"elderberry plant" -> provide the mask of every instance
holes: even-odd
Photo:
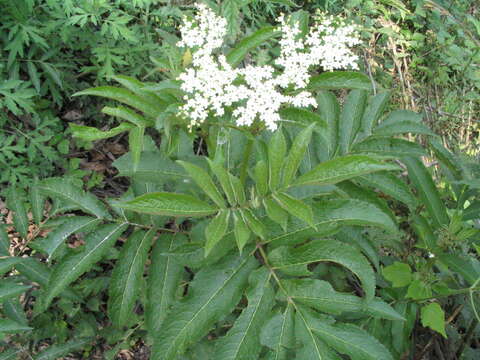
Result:
[[[416,220],[416,235],[424,252],[434,254],[428,264],[460,273],[460,282],[447,284],[454,290],[465,281],[474,293],[479,275],[461,271],[462,258],[450,263],[433,230],[449,223],[449,215],[428,172],[419,158],[427,154],[422,146],[397,136],[407,133],[435,136],[422,123],[420,114],[401,110],[384,113],[390,96],[386,90],[372,95],[370,78],[353,71],[312,72],[357,66],[350,46],[357,44],[354,28],[326,17],[313,19],[312,27],[308,29],[309,18],[280,18],[280,26],[262,28],[229,50],[222,47],[226,22],[204,6],[199,6],[198,14],[181,27],[184,68],[158,84],[144,83],[127,76],[114,77],[123,87],[104,86],[85,90],[76,95],[96,95],[122,104],[101,111],[122,121],[108,131],[72,124],[73,134],[84,141],[93,141],[128,132],[130,151],[113,162],[120,175],[129,179],[130,187],[120,198],[101,200],[63,179],[40,180],[30,191],[30,205],[24,206],[24,196],[12,188],[8,201],[21,237],[31,239],[23,249],[12,249],[0,231],[1,268],[18,271],[0,291],[3,301],[26,293],[33,301],[32,318],[48,321],[48,314],[70,307],[90,310],[92,291],[102,292],[109,298],[102,331],[66,343],[62,350],[72,351],[99,338],[116,339],[119,347],[136,331],[151,347],[151,359],[337,359],[370,360],[400,358],[406,347],[381,337],[377,327],[409,329],[419,310],[425,325],[444,333],[438,325],[439,305],[403,306],[403,294],[387,291],[380,269],[383,261],[366,233],[380,233],[397,238],[406,234],[397,224],[397,207]],[[269,43],[273,60],[271,65],[255,65],[255,49]],[[30,236],[26,208],[31,208],[37,228],[51,230],[44,239]],[[10,332],[28,331],[39,322],[9,317]],[[439,158],[454,166],[447,153],[437,144]],[[74,235],[84,244],[70,248],[65,242]],[[384,272],[385,278],[397,281],[396,266]],[[343,90],[342,106],[332,90]],[[21,257],[26,248],[36,251],[29,258]],[[80,327],[73,316],[68,325]],[[403,179],[406,168],[412,184]],[[52,204],[45,215],[45,200]],[[54,344],[50,352],[61,352]],[[417,296],[416,301],[431,301]]]

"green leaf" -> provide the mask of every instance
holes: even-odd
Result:
[[[217,216],[210,221],[205,230],[206,243],[205,244],[205,256],[207,256],[213,248],[225,235],[228,228],[230,212],[229,210],[221,210],[217,215]]]
[[[21,258],[21,262],[16,265],[16,269],[29,280],[37,283],[43,287],[47,286],[50,276],[50,268],[33,257]]]
[[[408,175],[412,183],[415,187],[421,200],[422,204],[424,204],[434,223],[435,227],[439,227],[449,224],[449,219],[445,205],[440,196],[431,175],[421,161],[415,158],[405,158],[401,160],[407,167],[408,171]]]
[[[268,167],[266,162],[262,160],[260,160],[255,166],[254,170],[255,182],[256,187],[257,191],[260,196],[265,196],[268,192]]]
[[[475,264],[472,263],[472,257],[456,254],[451,251],[447,253],[443,253],[439,251],[435,251],[435,258],[442,263],[447,266],[449,270],[453,271],[459,274],[471,285],[475,284],[480,276],[480,272]]]
[[[32,330],[32,328],[23,324],[17,322],[10,319],[0,318],[0,334],[5,333],[12,333],[14,334],[19,332]],[[3,355],[1,354],[0,354],[1,357]],[[9,359],[8,356],[7,359]]]
[[[399,170],[398,166],[391,164],[385,163],[370,157],[359,155],[346,155],[348,156],[339,157],[319,164],[313,169],[296,179],[293,185],[302,185],[315,184],[319,185],[332,184],[362,175],[380,171]]]
[[[278,110],[282,119],[295,122],[299,124],[299,125],[312,126],[313,128],[318,127],[317,131],[322,132],[326,130],[328,126],[326,121],[318,114],[308,110],[294,107],[289,107]]]
[[[72,123],[69,124],[70,129],[72,132],[72,136],[86,141],[95,141],[103,139],[110,138],[124,132],[130,131],[136,127],[129,123],[124,122],[118,126],[111,129],[107,131],[102,131],[94,127],[85,126]]]
[[[10,272],[16,264],[20,262],[22,258],[18,257],[9,256],[4,258],[0,256],[0,276],[2,276],[8,272]]]
[[[6,226],[5,224],[0,224],[0,256],[9,256],[10,241],[7,233]]]
[[[242,183],[239,178],[229,173],[229,178],[234,194],[236,202],[236,205],[240,205],[241,206],[245,204],[246,200],[246,198],[243,184]]]
[[[230,181],[229,173],[224,168],[220,163],[213,161],[207,158],[207,161],[212,171],[215,175],[219,182],[225,194],[230,205],[235,205],[235,197],[234,190]]]
[[[83,339],[77,339],[69,341],[63,344],[58,344],[52,345],[46,349],[37,354],[33,359],[36,360],[54,360],[62,358],[72,352],[80,350],[88,345],[92,342],[92,338],[85,338]]]
[[[226,207],[225,201],[208,173],[204,170],[198,166],[182,161],[176,161],[183,166],[186,171],[192,178],[195,182],[221,209]]]
[[[309,90],[327,90],[350,89],[357,89],[370,91],[372,88],[371,80],[365,75],[359,72],[347,71],[334,71],[332,72],[325,72],[319,75],[312,76],[308,85]]]
[[[45,295],[44,308],[46,309],[53,299],[63,291],[70,283],[74,281],[89,269],[102,258],[105,253],[108,252],[118,238],[127,228],[127,224],[111,224],[99,227],[98,230],[87,236],[85,240],[86,246],[78,253],[72,253],[63,258],[62,261],[55,265],[47,286]]]
[[[393,264],[383,268],[382,273],[385,278],[386,279],[391,282],[393,287],[403,287],[409,285],[413,279],[411,269],[409,265],[405,263],[395,262]]]
[[[20,356],[22,352],[22,350],[13,348],[9,349],[5,349],[0,355],[0,360],[17,360]],[[5,325],[7,325],[6,322]]]
[[[154,335],[154,343],[151,356],[151,360],[166,360],[177,359],[178,355],[183,353],[187,347],[193,344],[209,332],[213,324],[231,312],[240,299],[249,275],[257,266],[256,260],[248,255],[243,257],[228,257],[216,265],[204,268],[196,274],[194,280],[190,283],[189,290],[195,296],[188,296],[183,300],[174,305],[171,311],[172,316],[167,316],[160,332]]]
[[[54,259],[56,253],[60,248],[65,246],[65,242],[72,234],[94,228],[97,225],[102,221],[101,219],[88,217],[75,216],[73,217],[68,217],[56,228],[49,233],[46,238],[42,238],[34,241],[30,246],[36,250],[47,254],[49,260]]]
[[[37,178],[35,178],[32,185],[30,187],[29,196],[31,205],[31,209],[34,221],[38,225],[40,224],[43,218],[43,213],[45,204],[45,200],[44,196],[40,192],[38,186],[39,182]]]
[[[109,86],[102,86],[84,90],[73,94],[73,96],[88,95],[103,97],[121,102],[134,108],[154,118],[155,118],[165,109],[166,105],[160,100],[154,101],[144,96],[137,95],[126,89]]]
[[[361,125],[361,120],[363,116],[366,104],[367,96],[367,92],[363,90],[352,90],[346,98],[339,120],[338,127],[339,125],[338,134],[339,150],[341,155],[347,154],[354,139]]]
[[[422,281],[417,279],[418,280],[413,280],[410,284],[407,290],[407,295],[406,293],[405,297],[408,298],[416,300],[426,299],[432,297],[432,290],[430,285]]]
[[[13,222],[15,226],[15,230],[22,236],[22,238],[26,239],[28,234],[28,225],[29,223],[26,208],[24,203],[24,199],[21,197],[16,185],[12,184],[10,188],[7,193],[7,205],[10,210],[13,211]]]
[[[146,127],[154,125],[153,121],[142,116],[130,109],[122,106],[119,106],[114,108],[110,107],[104,107],[101,112],[111,116],[120,118],[120,119],[128,121],[134,125],[138,127]]]
[[[129,149],[132,156],[132,161],[133,171],[135,172],[138,167],[141,158],[141,154],[143,150],[144,144],[144,139],[145,127],[133,127],[129,132]]]
[[[385,110],[388,103],[390,99],[391,92],[387,91],[384,91],[372,97],[365,111],[361,121],[360,136],[363,138],[368,136],[372,133],[372,128],[376,126],[381,116]]]
[[[19,284],[15,283],[11,281],[3,281],[1,282],[0,283],[0,303],[1,303],[6,300],[16,297],[31,288],[31,286]]]
[[[379,125],[379,126],[384,125],[389,125],[398,123],[403,122],[407,122],[422,123],[423,119],[423,115],[419,113],[408,110],[396,110],[391,112],[385,117],[385,118]]]
[[[431,303],[426,305],[421,308],[421,322],[424,327],[428,327],[435,331],[439,333],[445,338],[447,337],[445,330],[445,315],[443,310],[438,303]]]
[[[313,217],[312,208],[308,205],[303,202],[292,197],[287,194],[283,193],[274,193],[273,197],[278,204],[285,210],[292,215],[304,221],[308,224],[313,227],[314,225],[314,221]]]
[[[285,160],[286,152],[286,141],[280,128],[274,132],[274,133],[270,140],[268,147],[268,154],[269,176],[269,187],[271,191],[276,190],[280,183],[281,177],[281,173],[283,165]]]
[[[390,137],[384,138],[375,138],[369,137],[363,141],[355,144],[351,150],[352,153],[369,154],[378,155],[386,158],[391,157],[396,158],[406,156],[410,156],[417,157],[426,156],[427,154],[423,147],[420,145],[403,139],[391,138]]]
[[[276,27],[270,26],[261,28],[254,33],[241,40],[226,56],[228,62],[234,67],[240,63],[250,51],[262,44],[264,42],[272,38],[279,36],[280,34]]]
[[[327,130],[326,134],[328,149],[328,153],[325,159],[331,159],[335,153],[337,148],[338,138],[339,117],[340,111],[340,106],[337,99],[335,95],[328,91],[320,91],[316,98],[318,105],[318,111],[321,118],[326,120],[327,124]]]
[[[271,286],[270,281],[271,273],[265,268],[261,268],[250,275],[250,287],[247,292],[248,306],[244,309],[227,334],[216,341],[214,359],[230,360],[245,359],[253,359],[257,358],[261,350],[260,341],[260,332],[262,326],[270,314],[270,310],[274,303],[274,292]]]
[[[277,245],[281,245],[293,243],[299,243],[308,238],[314,236],[321,236],[320,230],[326,230],[327,234],[332,230],[336,229],[335,225],[349,225],[376,226],[393,233],[398,231],[396,225],[392,220],[389,215],[384,213],[381,209],[369,203],[363,201],[352,199],[344,199],[340,200],[328,200],[318,202],[312,206],[314,217],[314,224],[318,231],[301,221],[291,218],[287,227],[287,231],[283,231],[279,226],[274,228],[269,224],[267,233],[270,235],[265,242],[271,243]],[[329,230],[329,225],[334,227]]]
[[[143,276],[145,264],[152,241],[156,231],[153,228],[147,232],[142,230],[138,230],[131,235],[129,237],[123,246],[116,264],[112,273],[109,288],[108,313],[113,325],[119,328],[129,324],[129,317],[132,316],[135,303],[140,293],[141,280]]]
[[[275,315],[262,327],[260,338],[262,345],[266,346],[273,350],[272,355],[266,359],[273,360],[288,360],[292,358],[293,352],[295,347],[294,328],[294,309],[292,303],[288,302],[284,313]]]
[[[276,201],[270,198],[265,198],[263,201],[264,206],[268,217],[280,225],[284,231],[287,231],[287,224],[289,216],[288,217],[288,212],[283,209]]]
[[[250,209],[246,208],[238,210],[240,213],[247,226],[248,226],[253,233],[262,239],[265,239],[266,234],[266,230],[264,225],[263,224],[254,214]]]
[[[378,172],[375,173],[364,175],[359,179],[361,183],[369,185],[375,188],[380,190],[384,193],[406,204],[411,208],[415,208],[417,205],[417,199],[413,195],[405,182],[394,174],[387,172]]]
[[[328,346],[315,335],[313,331],[313,325],[310,318],[305,316],[304,311],[296,311],[295,322],[296,348],[299,348],[299,343],[303,345],[296,352],[296,359],[309,360],[336,360],[339,358],[329,350]]]
[[[130,201],[119,203],[118,207],[137,212],[156,215],[175,216],[202,217],[214,214],[218,211],[218,209],[189,195],[183,194],[160,192],[155,193],[149,193],[138,197]]]
[[[294,248],[284,246],[273,250],[268,256],[273,268],[281,270],[284,272],[299,275],[310,275],[307,265],[314,262],[333,262],[342,265],[354,273],[360,280],[363,286],[366,296],[366,301],[371,301],[375,294],[375,278],[373,270],[369,262],[357,249],[350,245],[339,242],[335,240],[322,239],[312,241],[304,245]]]
[[[240,252],[241,252],[244,247],[247,243],[250,238],[251,232],[249,228],[246,224],[243,218],[243,217],[239,211],[234,211],[233,213],[234,225],[234,233],[237,246]]]
[[[168,253],[174,248],[186,243],[186,239],[183,235],[173,234],[163,234],[157,239],[152,252],[151,259],[151,263],[147,280],[147,301],[145,309],[145,319],[149,335],[153,337],[159,333],[163,323],[175,299],[175,294],[177,290],[184,272],[181,264],[175,261],[175,255],[163,255],[163,253]]]
[[[283,186],[288,187],[292,181],[295,177],[302,160],[303,160],[306,150],[310,142],[313,130],[316,124],[313,123],[299,133],[292,144],[290,151],[285,161],[283,172]]]
[[[39,185],[39,189],[45,194],[52,197],[54,199],[60,199],[87,213],[92,214],[100,218],[110,219],[111,217],[107,210],[101,201],[97,199],[94,195],[85,192],[80,188],[76,186],[70,181],[63,178],[51,178],[42,181]]]
[[[436,136],[437,135],[427,127],[421,123],[412,122],[408,121],[403,121],[397,123],[391,124],[387,124],[383,123],[376,127],[373,132],[373,136],[390,136],[407,133],[420,134],[432,136]]]
[[[28,321],[23,306],[20,302],[19,298],[18,297],[15,299],[11,299],[4,302],[3,303],[3,312],[5,316],[12,320],[24,325],[28,325]]]
[[[174,162],[158,153],[158,151],[145,151],[141,153],[140,160],[135,172],[132,165],[133,159],[132,154],[128,153],[114,161],[113,164],[119,171],[119,176],[132,177],[140,181],[163,184],[166,181],[172,179],[184,179],[189,177],[182,168]]]
[[[301,312],[307,318],[314,333],[317,336],[330,346],[340,353],[350,356],[352,359],[365,360],[393,360],[392,356],[385,346],[379,342],[376,338],[369,334],[364,330],[354,325],[341,323],[329,324],[318,319],[316,315],[312,312],[302,308]]]
[[[335,291],[331,285],[326,281],[314,279],[296,279],[292,280],[282,280],[282,286],[290,298],[297,302],[305,305],[319,311],[335,315],[340,315],[343,313],[360,313],[377,318],[382,318],[390,320],[404,320],[404,318],[399,314],[389,305],[380,298],[376,297],[371,301],[367,303],[360,297],[353,295]]]

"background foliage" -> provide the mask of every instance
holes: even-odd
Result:
[[[364,59],[363,74],[342,73],[334,86],[326,73],[316,78],[319,112],[313,113],[286,108],[281,115],[292,123],[273,135],[206,124],[199,132],[189,133],[174,114],[181,95],[172,82],[189,59],[175,46],[181,15],[193,12],[190,2],[144,0],[20,1],[7,0],[0,3],[0,105],[4,110],[0,116],[1,210],[4,217],[0,230],[0,359],[56,359],[71,353],[76,358],[148,357],[182,359],[243,358],[255,353],[262,358],[294,358],[411,359],[416,358],[475,359],[479,357],[478,296],[479,263],[478,140],[479,34],[478,9],[468,1],[308,1],[304,2],[231,0],[208,4],[229,20],[229,45],[274,22],[280,11],[294,13],[300,20],[317,9],[345,15],[362,25],[366,47],[359,49]],[[241,59],[267,63],[276,55],[273,41],[241,51]]]

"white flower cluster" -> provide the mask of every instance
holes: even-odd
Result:
[[[308,83],[310,76],[308,72],[311,67],[320,66],[325,70],[356,68],[357,57],[349,48],[359,43],[354,26],[335,23],[334,18],[323,16],[319,19],[323,23],[318,23],[305,38],[301,37],[298,25],[289,25],[283,16],[279,19],[282,36],[280,43],[281,52],[279,58],[274,62],[280,71],[271,66],[257,66],[249,65],[242,69],[234,69],[228,64],[224,55],[213,55],[222,46],[227,30],[227,22],[201,3],[198,7],[198,13],[192,21],[185,21],[180,30],[183,39],[177,44],[192,49],[192,66],[185,70],[179,77],[182,83],[181,88],[185,93],[185,102],[180,111],[191,120],[190,128],[201,124],[211,114],[218,116],[224,115],[226,107],[235,106],[232,113],[237,125],[251,125],[257,118],[265,123],[268,129],[275,130],[280,120],[279,110],[283,104],[298,107],[317,106],[316,101],[308,91],[303,90]],[[296,95],[285,95],[282,90],[288,89]]]

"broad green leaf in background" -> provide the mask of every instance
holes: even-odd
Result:
[[[331,159],[336,151],[338,142],[338,132],[340,109],[340,105],[337,99],[333,93],[329,91],[319,91],[316,98],[318,105],[317,110],[321,118],[325,119],[327,123],[328,127],[327,136],[328,151],[328,155],[325,159]]]
[[[332,72],[325,72],[319,75],[312,76],[308,85],[309,90],[326,90],[349,89],[357,89],[370,91],[372,88],[371,80],[366,75],[359,72],[347,71],[334,71]]]
[[[270,314],[269,310],[273,306],[274,300],[274,292],[270,282],[271,273],[265,268],[261,268],[250,275],[250,287],[247,293],[248,305],[242,312],[231,328],[224,337],[219,338],[216,342],[214,359],[229,360],[239,359],[256,358],[261,350],[260,341],[260,331],[262,326]]]
[[[86,237],[85,242],[86,244],[80,253],[72,253],[63,258],[60,262],[55,265],[46,290],[44,304],[44,308],[47,308],[51,301],[65,289],[70,283],[74,281],[101,259],[104,254],[110,249],[118,238],[127,228],[127,224],[111,224],[100,226],[97,230]]]
[[[181,161],[176,161],[183,166],[186,171],[200,188],[221,208],[225,208],[226,206],[225,202],[222,196],[208,173],[200,167],[187,162]]]
[[[244,209],[240,209],[239,211],[245,223],[250,229],[253,233],[262,239],[265,239],[266,234],[266,230],[264,225],[263,224],[255,215],[250,209],[246,208]]]
[[[145,309],[145,319],[149,335],[153,338],[159,333],[163,322],[167,315],[175,299],[175,295],[182,277],[183,269],[182,265],[174,260],[175,255],[163,255],[163,253],[168,253],[175,247],[183,244],[187,241],[184,236],[179,234],[162,234],[156,241],[152,251],[151,259],[151,263],[147,280],[147,303]]]
[[[311,274],[307,267],[308,264],[316,262],[333,262],[342,265],[354,273],[360,280],[363,286],[366,296],[366,301],[371,301],[375,293],[375,278],[373,270],[367,259],[355,248],[349,245],[334,240],[326,239],[312,241],[304,245],[294,248],[284,246],[273,250],[268,256],[273,268],[278,269],[289,274],[302,275],[307,275]]]
[[[393,264],[383,268],[382,273],[385,278],[391,282],[393,287],[403,287],[409,285],[413,279],[411,269],[409,265],[405,263],[398,262],[394,262]]]
[[[175,216],[201,217],[211,215],[217,212],[219,209],[190,195],[173,193],[159,192],[155,193],[149,193],[138,197],[132,200],[126,202],[118,203],[117,206],[124,209],[131,210],[136,212],[156,215]]]
[[[422,203],[426,208],[431,217],[433,222],[436,227],[440,227],[449,224],[449,218],[447,214],[445,205],[441,199],[438,191],[432,177],[423,163],[415,158],[409,157],[402,160],[407,167],[408,171],[408,175],[412,183],[415,187]]]
[[[42,181],[39,185],[39,189],[45,194],[55,199],[60,199],[86,212],[101,218],[111,219],[111,217],[106,208],[100,200],[93,195],[85,192],[80,188],[76,186],[70,181],[60,178],[51,178]]]
[[[434,302],[429,304],[422,307],[421,310],[421,316],[420,314],[422,324],[424,327],[428,327],[435,331],[439,333],[445,338],[447,337],[445,330],[445,315],[443,310],[438,303]]]
[[[398,166],[391,164],[385,163],[370,157],[361,155],[346,155],[348,156],[339,157],[319,164],[315,168],[299,177],[294,181],[293,185],[303,185],[314,184],[319,185],[332,184],[355,177],[379,171],[399,170]]]
[[[228,257],[216,265],[204,268],[197,273],[194,279],[190,284],[189,289],[195,296],[188,296],[183,300],[173,305],[170,315],[165,320],[161,331],[155,334],[151,360],[169,360],[176,359],[178,355],[183,353],[189,345],[194,343],[207,334],[213,324],[232,310],[237,305],[248,279],[249,274],[257,267],[257,261],[248,255],[243,257],[235,256]]]
[[[108,313],[113,325],[119,328],[128,324],[129,317],[131,317],[136,300],[140,293],[141,280],[143,276],[145,264],[152,241],[155,234],[155,229],[153,228],[147,232],[142,230],[138,230],[131,235],[123,246],[116,264],[112,273],[109,288]]]

